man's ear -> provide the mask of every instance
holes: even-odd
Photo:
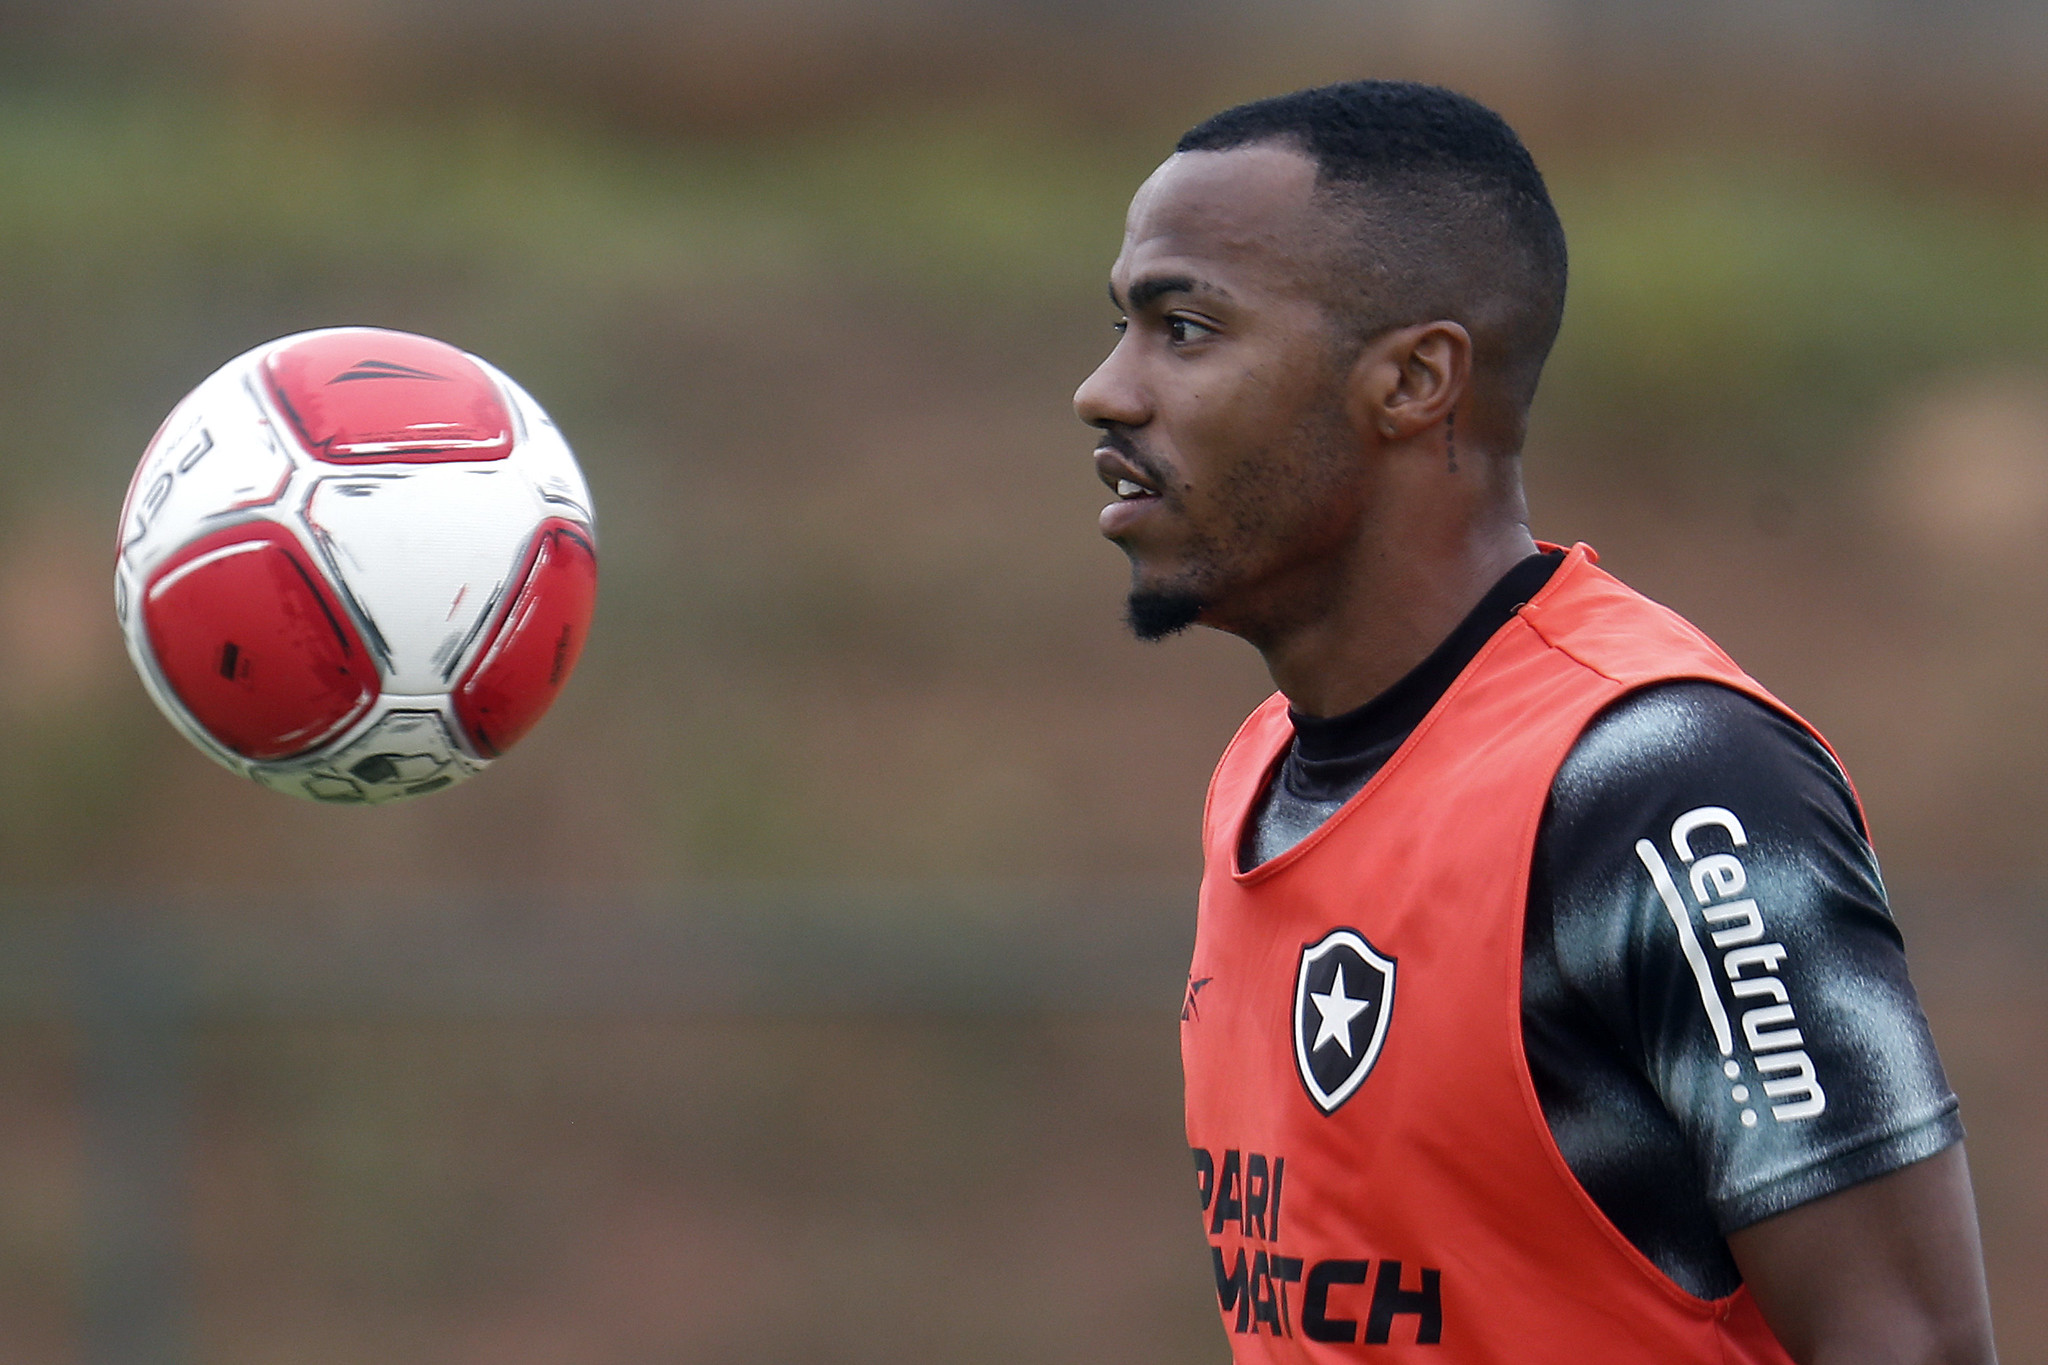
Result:
[[[1472,343],[1468,331],[1456,321],[1438,320],[1395,329],[1375,338],[1362,349],[1352,373],[1352,398],[1362,423],[1388,441],[1404,440],[1436,426],[1454,411],[1469,390],[1472,364]]]

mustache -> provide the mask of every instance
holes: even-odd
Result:
[[[1141,447],[1128,427],[1116,422],[1102,424],[1096,444],[1097,449],[1107,448],[1116,452],[1163,494],[1166,489],[1166,470]]]

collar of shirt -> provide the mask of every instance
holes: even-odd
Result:
[[[1425,716],[1484,645],[1541,588],[1565,557],[1561,550],[1531,554],[1507,571],[1449,634],[1421,663],[1363,706],[1334,717],[1315,717],[1288,710],[1296,737],[1283,776],[1295,795],[1312,800],[1327,799],[1328,792],[1361,785],[1357,770],[1363,761],[1374,771]]]

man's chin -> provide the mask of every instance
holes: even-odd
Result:
[[[1156,641],[1181,632],[1198,621],[1207,605],[1202,597],[1193,592],[1155,589],[1135,589],[1128,595],[1126,607],[1126,621],[1134,636],[1143,641]]]

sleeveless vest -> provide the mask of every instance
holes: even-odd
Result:
[[[1205,871],[1182,1032],[1187,1124],[1223,1322],[1239,1362],[1431,1361],[1446,1365],[1790,1365],[1745,1288],[1718,1302],[1691,1297],[1640,1255],[1581,1190],[1554,1144],[1527,1071],[1519,1023],[1523,922],[1534,843],[1551,782],[1576,738],[1601,708],[1629,691],[1668,680],[1708,678],[1787,712],[1694,627],[1605,574],[1583,544],[1486,645],[1367,787],[1297,846],[1247,873],[1236,865],[1244,828],[1292,736],[1283,697],[1270,697],[1245,723],[1218,764],[1204,818]]]

